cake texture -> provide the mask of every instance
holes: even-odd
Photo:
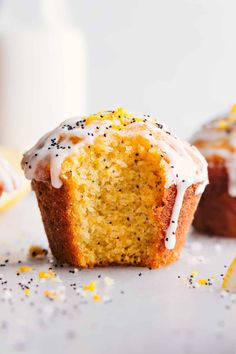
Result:
[[[197,149],[182,141],[170,133],[165,127],[149,116],[131,114],[119,107],[116,111],[106,111],[83,118],[74,118],[66,121],[53,131],[47,134],[29,151],[24,155],[22,166],[28,179],[32,179],[32,187],[36,194],[45,229],[53,255],[59,260],[76,266],[87,267],[111,265],[136,265],[156,268],[172,262],[178,258],[200,197],[207,183],[207,164]]]
[[[236,237],[236,150],[236,105],[233,105],[230,112],[221,117],[217,118],[203,126],[195,135],[192,140],[193,144],[198,148],[208,161],[209,183],[204,192],[195,215],[193,225],[199,231],[205,233],[230,237]]]

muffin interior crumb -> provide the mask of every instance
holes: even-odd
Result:
[[[74,236],[74,241],[79,247],[84,264],[91,263],[103,265],[108,264],[138,264],[145,259],[150,258],[155,251],[155,242],[154,237],[158,237],[160,231],[155,221],[155,211],[162,203],[165,180],[165,172],[157,147],[153,148],[147,140],[140,137],[124,138],[118,136],[110,141],[104,137],[99,137],[94,145],[84,147],[80,155],[72,155],[63,162],[61,177],[65,186],[72,191],[70,197],[72,207],[71,211],[74,216],[72,228]]]

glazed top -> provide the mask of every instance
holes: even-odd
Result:
[[[236,103],[231,108],[230,112],[222,117],[213,120],[206,124],[196,133],[192,139],[193,144],[196,146],[207,159],[210,167],[219,161],[223,162],[228,174],[228,191],[230,196],[236,197]]]
[[[73,118],[65,121],[54,130],[44,135],[32,149],[25,153],[22,162],[22,167],[24,171],[27,179],[44,180],[40,171],[40,167],[45,162],[49,163],[51,183],[54,188],[60,188],[63,182],[60,178],[61,165],[64,159],[68,156],[74,153],[79,154],[80,148],[86,145],[92,145],[98,136],[103,136],[108,139],[115,134],[125,137],[142,136],[150,142],[152,148],[155,146],[159,148],[166,170],[166,182],[165,187],[167,188],[173,185],[177,185],[177,194],[169,227],[166,233],[165,244],[168,249],[174,249],[176,241],[175,235],[178,224],[178,219],[186,189],[193,184],[199,184],[195,194],[201,194],[208,182],[207,169],[207,164],[205,160],[196,148],[181,140],[169,132],[164,126],[148,115],[138,115],[129,113],[122,108],[118,108],[114,111],[105,111],[82,118]]]
[[[1,191],[5,192],[10,193],[19,188],[21,181],[20,183],[20,178],[16,171],[15,170],[4,158],[0,157],[0,187]]]

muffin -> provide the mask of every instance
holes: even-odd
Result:
[[[7,193],[11,193],[20,187],[20,178],[18,174],[8,161],[3,157],[2,157],[0,153],[0,196],[5,192]]]
[[[172,262],[178,258],[200,197],[207,182],[207,163],[196,148],[172,135],[164,126],[148,115],[134,115],[119,107],[116,111],[106,111],[83,118],[75,118],[67,120],[54,130],[45,135],[32,149],[25,153],[22,164],[26,177],[32,181],[32,187],[36,194],[45,229],[53,255],[61,262],[82,267],[113,265],[136,265],[156,268]]]
[[[198,231],[215,235],[219,235],[231,237],[236,237],[236,150],[236,105],[233,105],[229,113],[210,122],[203,126],[195,135],[192,140],[193,144],[198,148],[208,161],[209,183],[204,192],[200,202],[195,216],[193,225]]]

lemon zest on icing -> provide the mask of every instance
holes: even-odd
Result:
[[[86,126],[90,124],[94,121],[104,121],[104,120],[113,122],[112,128],[119,130],[121,129],[124,130],[120,127],[123,127],[123,129],[125,125],[130,123],[134,116],[135,115],[127,111],[121,107],[118,107],[116,110],[112,111],[101,111],[95,114],[90,115],[84,118]],[[145,119],[141,117],[135,117],[135,121],[137,122],[141,122]],[[121,124],[116,124],[119,122]]]

